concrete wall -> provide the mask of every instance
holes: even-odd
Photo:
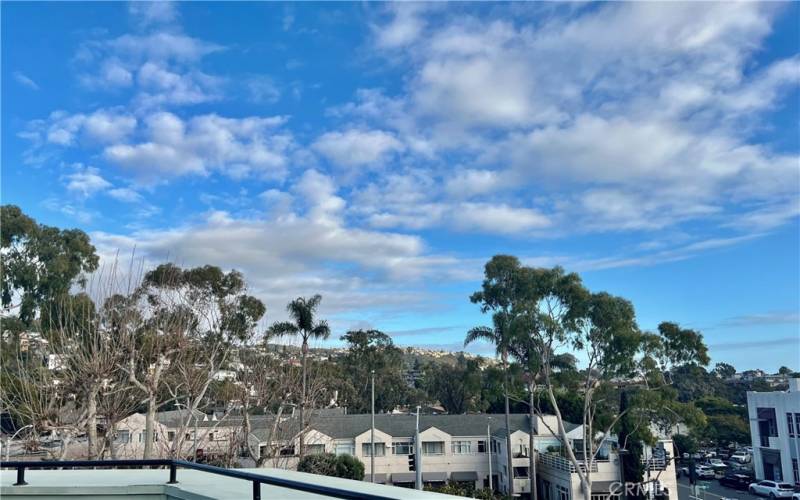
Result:
[[[790,437],[786,413],[800,414],[800,390],[791,392],[747,392],[749,419],[753,451],[753,463],[755,474],[758,479],[764,479],[763,454],[761,445],[757,411],[758,408],[774,408],[775,412],[778,437],[770,440],[770,446],[766,448],[780,453],[782,481],[793,483],[792,459],[797,460],[800,456],[800,435],[795,428],[795,437]]]

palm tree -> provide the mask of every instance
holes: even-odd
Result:
[[[493,314],[493,327],[479,326],[469,330],[464,342],[464,346],[479,340],[484,340],[495,345],[496,351],[500,355],[504,377],[503,389],[505,400],[505,414],[507,457],[509,474],[508,479],[508,486],[509,494],[513,496],[514,491],[513,466],[511,446],[510,417],[509,392],[510,385],[509,381],[508,358],[514,339],[511,314],[504,311],[498,311]]]
[[[301,354],[302,388],[300,407],[301,427],[299,453],[302,457],[304,453],[304,434],[306,426],[305,415],[307,400],[307,356],[309,339],[327,339],[330,335],[330,328],[325,320],[315,321],[315,313],[322,299],[321,295],[317,294],[309,298],[299,297],[288,304],[287,310],[294,322],[287,321],[274,323],[269,329],[268,333],[269,337],[293,336],[298,335],[302,338]]]

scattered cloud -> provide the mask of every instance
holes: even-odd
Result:
[[[800,338],[796,337],[784,337],[775,339],[762,339],[755,341],[729,342],[714,344],[709,345],[709,349],[715,352],[721,351],[775,348],[780,347],[797,351],[800,349]]]
[[[293,144],[292,135],[278,128],[286,121],[284,117],[250,117],[237,119],[221,117],[215,114],[195,116],[187,121],[171,113],[157,112],[146,117],[141,133],[143,140],[135,144],[123,143],[108,145],[102,154],[107,160],[132,172],[140,180],[152,182],[160,179],[185,175],[208,175],[213,169],[234,178],[253,176],[273,179],[282,177],[286,174],[287,156]]]
[[[13,71],[13,77],[16,82],[23,86],[33,90],[39,90],[39,85],[28,76],[19,71]]]
[[[83,198],[87,198],[97,193],[109,188],[113,185],[100,175],[99,169],[92,167],[85,167],[78,165],[76,171],[70,174],[65,175],[66,184],[66,188],[69,192],[77,195]]]
[[[355,167],[373,165],[388,160],[391,154],[402,151],[405,147],[393,134],[380,130],[369,130],[350,129],[342,131],[328,132],[322,135],[313,143],[312,148],[336,164],[348,167]]]
[[[740,326],[761,326],[787,324],[794,325],[800,325],[800,314],[796,311],[773,311],[767,313],[743,315],[730,318],[722,322],[721,326],[737,327]]]

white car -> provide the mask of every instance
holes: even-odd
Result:
[[[748,489],[751,494],[763,496],[767,496],[771,499],[780,498],[793,498],[794,489],[792,485],[788,483],[779,483],[774,481],[764,480],[751,484]]]
[[[695,468],[697,478],[702,479],[713,479],[715,476],[715,472],[713,468],[709,466],[701,465],[697,465]]]
[[[731,454],[730,460],[740,463],[744,464],[745,463],[749,463],[751,460],[751,456],[748,452],[738,451],[732,455]]]
[[[792,496],[792,500],[800,500],[800,493],[794,493]]]
[[[727,466],[721,459],[717,458],[712,458],[708,460],[708,465],[715,468],[726,468]]]

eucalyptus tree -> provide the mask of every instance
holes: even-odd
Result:
[[[309,298],[299,297],[287,304],[287,310],[293,321],[276,322],[269,329],[267,337],[299,336],[301,340],[301,365],[302,373],[301,406],[301,428],[299,452],[302,457],[304,453],[304,436],[306,428],[306,417],[308,389],[308,373],[307,358],[309,346],[309,340],[326,339],[330,336],[330,328],[326,320],[316,320],[315,315],[322,299],[321,295],[317,294]]]
[[[516,257],[507,255],[495,255],[485,266],[482,288],[470,296],[471,303],[480,304],[481,313],[492,312],[492,326],[479,326],[468,331],[464,344],[465,346],[478,340],[484,340],[494,345],[497,353],[500,357],[504,374],[504,385],[506,437],[508,476],[508,490],[512,496],[514,492],[513,467],[511,445],[509,394],[510,386],[508,372],[509,350],[513,339],[516,320],[515,309],[521,264]]]
[[[15,311],[22,324],[30,326],[43,304],[59,300],[69,294],[72,285],[85,286],[87,274],[97,270],[99,263],[99,258],[87,234],[79,229],[61,229],[40,224],[13,205],[3,205],[0,209],[0,248],[2,252],[2,263],[0,263],[1,299],[2,307],[8,311]]]
[[[114,297],[113,306],[121,310],[117,317],[132,322],[119,330],[126,333],[128,357],[120,366],[127,374],[131,384],[144,393],[146,405],[144,458],[151,458],[155,439],[155,413],[159,407],[169,402],[185,409],[175,440],[170,445],[169,451],[173,456],[182,453],[187,427],[202,404],[207,400],[206,395],[217,371],[225,366],[232,352],[254,336],[256,326],[267,310],[261,301],[247,294],[247,288],[243,276],[237,271],[224,272],[218,267],[209,265],[187,269],[170,264],[162,264],[145,274],[141,284],[130,297]]]

